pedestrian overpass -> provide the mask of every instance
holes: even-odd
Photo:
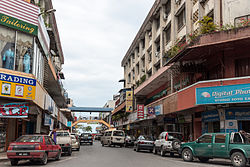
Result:
[[[69,107],[68,109],[72,112],[112,112],[113,110],[113,108],[103,108],[99,107],[101,108],[97,107]],[[111,127],[111,125],[103,120],[78,120],[72,124],[71,127],[73,127],[79,123],[100,123],[106,126],[110,129]]]

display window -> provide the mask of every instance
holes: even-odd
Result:
[[[1,52],[0,61],[0,67],[3,68],[9,69],[27,73],[32,73],[33,59],[33,43],[34,39],[33,36],[7,28],[3,26],[0,26],[0,54]]]

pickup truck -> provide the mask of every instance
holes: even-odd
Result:
[[[57,130],[56,133],[56,143],[60,145],[62,149],[63,154],[64,153],[67,153],[70,157],[72,153],[72,141],[69,131],[65,130]]]
[[[231,133],[206,133],[204,134],[196,140],[192,142],[181,144],[180,152],[184,161],[193,161],[194,157],[198,158],[201,162],[206,162],[210,159],[216,158],[220,158],[231,159],[231,161],[234,167],[242,167],[246,166],[250,159],[250,145],[249,140],[246,136],[241,133],[237,132],[233,132]]]

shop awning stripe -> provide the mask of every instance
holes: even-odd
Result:
[[[0,12],[7,15],[26,22],[33,24],[37,26],[38,24],[38,18],[39,8],[34,5],[30,6],[31,4],[28,3],[21,0],[0,0]],[[26,3],[29,4],[30,5],[26,5]],[[24,4],[25,2],[25,5],[22,4]]]

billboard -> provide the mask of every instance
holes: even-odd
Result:
[[[4,104],[0,105],[0,118],[28,118],[29,107],[28,103],[6,103],[8,104]]]

